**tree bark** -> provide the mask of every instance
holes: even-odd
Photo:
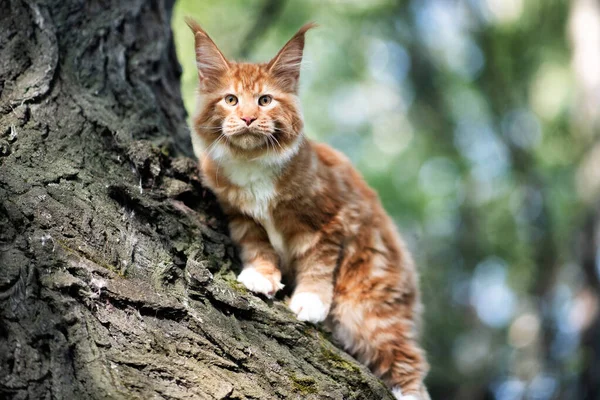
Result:
[[[172,0],[113,0],[0,0],[0,399],[286,399],[297,398],[354,399],[392,399],[385,387],[364,368],[329,342],[327,334],[313,326],[296,321],[283,302],[255,297],[234,281],[239,264],[214,197],[200,186],[195,161],[184,157],[191,149],[179,87],[179,71],[169,25]]]

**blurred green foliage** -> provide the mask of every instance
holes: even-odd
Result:
[[[327,142],[347,154],[379,193],[386,209],[393,216],[419,263],[425,308],[423,340],[432,368],[428,381],[433,399],[528,399],[577,398],[578,377],[586,367],[584,350],[578,346],[582,328],[574,319],[582,278],[573,241],[592,200],[598,198],[584,178],[577,177],[584,157],[598,137],[590,116],[580,112],[579,97],[586,89],[577,77],[567,19],[577,1],[557,0],[438,0],[216,1],[178,0],[172,19],[179,59],[183,68],[182,91],[189,114],[194,110],[196,79],[193,38],[183,21],[184,15],[196,18],[225,53],[234,60],[245,54],[252,61],[268,61],[303,23],[314,20],[321,26],[308,34],[301,80],[301,95],[308,137]]]

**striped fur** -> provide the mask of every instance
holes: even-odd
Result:
[[[214,43],[195,22],[189,25],[195,32],[200,81],[200,107],[193,119],[195,150],[200,161],[204,182],[216,195],[229,220],[231,236],[238,246],[244,267],[238,279],[252,291],[271,296],[283,287],[282,280],[293,288],[290,307],[300,320],[326,323],[344,348],[368,366],[388,384],[397,398],[429,400],[423,381],[428,369],[423,350],[418,345],[417,328],[420,308],[417,275],[412,259],[375,193],[366,183],[344,155],[323,144],[314,143],[305,137],[297,92],[305,33],[312,25],[304,26],[268,64],[236,63],[225,59]],[[273,96],[267,107],[259,105],[258,100],[262,95]],[[232,106],[225,101],[226,95],[234,95],[239,102]],[[256,118],[248,127],[241,118]]]

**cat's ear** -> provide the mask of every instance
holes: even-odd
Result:
[[[299,80],[301,63],[302,59],[305,40],[305,33],[310,29],[317,25],[313,23],[307,23],[292,37],[268,64],[268,69],[272,75],[277,81],[280,87],[284,90],[291,92],[297,92]]]
[[[213,41],[197,22],[191,18],[187,17],[185,21],[194,34],[195,40],[195,49],[197,65],[200,82],[204,87],[209,86],[211,82],[215,82],[219,77],[229,69],[229,63]]]

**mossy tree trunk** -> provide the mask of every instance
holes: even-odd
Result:
[[[237,259],[213,197],[200,186],[194,160],[184,157],[191,150],[179,88],[179,71],[169,26],[172,1],[114,0],[0,0],[0,398],[19,399],[265,399],[284,398],[379,399],[392,397],[368,371],[330,343],[319,329],[296,321],[281,301],[267,301],[250,294],[234,282]]]

